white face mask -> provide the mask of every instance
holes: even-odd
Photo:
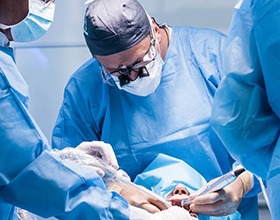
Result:
[[[25,19],[15,26],[14,25],[11,29],[11,33],[14,41],[17,42],[28,42],[36,40],[43,36],[46,33],[50,26],[53,20],[55,8],[55,4],[54,3],[50,1],[51,2],[46,3],[40,0],[29,0],[29,13]]]
[[[149,73],[149,76],[143,77],[137,77],[137,79],[121,87],[120,84],[118,77],[111,75],[114,80],[117,86],[120,90],[124,90],[132,94],[139,96],[147,96],[154,92],[158,86],[160,82],[162,73],[162,69],[164,62],[161,57],[159,52],[157,52],[156,56],[154,61],[147,65],[146,67]]]

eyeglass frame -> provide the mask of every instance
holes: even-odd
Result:
[[[156,39],[153,37],[152,30],[149,35],[151,38],[150,42],[150,46],[148,52],[146,53],[141,61],[137,62],[131,66],[127,66],[122,64],[117,68],[119,69],[112,72],[109,72],[98,60],[99,64],[101,73],[103,81],[108,84],[113,86],[115,84],[113,83],[112,82],[112,75],[119,78],[121,80],[119,81],[124,81],[121,86],[122,86],[129,83],[130,81],[128,77],[129,76],[130,76],[132,71],[133,71],[137,72],[142,70],[143,74],[139,74],[139,77],[142,77],[149,76],[149,73],[146,67],[149,64],[155,60],[157,53],[157,51],[155,45]],[[144,60],[146,56],[150,56],[150,54],[152,54],[152,58],[148,61],[144,61]],[[140,64],[145,63],[143,66],[137,67],[135,69],[135,66]],[[120,68],[124,69],[125,67],[125,74],[123,70],[120,70]],[[115,74],[118,73],[120,74]]]

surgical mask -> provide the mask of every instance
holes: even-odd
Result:
[[[25,19],[15,26],[11,28],[11,33],[14,41],[17,42],[28,42],[36,40],[43,36],[48,30],[53,20],[55,7],[55,4],[51,1],[47,3],[41,0],[29,0],[29,13]]]
[[[157,88],[160,82],[162,74],[162,69],[164,62],[161,57],[159,52],[155,52],[157,53],[154,61],[150,63],[146,66],[146,68],[149,74],[149,76],[143,77],[137,77],[136,80],[132,81],[129,83],[122,86],[120,86],[119,78],[115,76],[111,75],[114,80],[117,86],[120,90],[124,90],[132,94],[139,96],[147,96],[154,92]]]
[[[11,25],[7,25],[0,23],[0,29],[5,30],[15,26],[17,24]]]

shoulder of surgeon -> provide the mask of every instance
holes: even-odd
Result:
[[[197,50],[197,48],[214,47],[218,47],[223,46],[223,42],[226,38],[227,36],[223,33],[217,30],[212,29],[208,28],[198,27],[185,26],[182,26],[178,27],[172,27],[173,29],[173,34],[174,38],[176,36],[181,40],[186,41],[184,42],[188,41],[192,47],[193,50]]]
[[[102,76],[101,76],[99,64],[95,58],[91,58],[76,70],[73,74],[68,81],[68,82],[65,89],[69,91],[69,89],[72,93],[79,92],[86,94],[95,95],[97,92],[100,96],[102,90],[102,93],[109,90],[111,86],[107,84],[103,83]]]
[[[94,83],[94,85],[97,84],[102,84],[102,78],[101,76],[99,64],[95,58],[90,58],[90,59],[80,66],[72,75],[69,80],[67,85],[73,81],[80,84],[81,82],[85,87],[87,84],[91,84]]]
[[[106,104],[108,100],[109,93],[117,93],[119,92],[114,90],[118,88],[104,83],[101,75],[100,68],[99,64],[95,58],[91,58],[78,68],[72,75],[68,81],[64,91],[64,101],[67,102],[67,98],[69,102],[75,100],[80,100],[79,102],[82,106],[82,103],[86,105],[95,106],[99,106],[101,103]]]

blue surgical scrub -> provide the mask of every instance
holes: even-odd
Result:
[[[60,219],[128,219],[129,213],[127,202],[120,196],[114,193],[106,192],[104,184],[97,174],[90,169],[72,163],[64,164],[56,158],[50,154],[50,148],[45,137],[27,110],[28,94],[28,87],[18,70],[14,62],[13,50],[5,45],[0,46],[0,141],[0,219],[16,219],[15,206],[21,207],[44,217],[56,216]],[[0,31],[0,42],[4,42],[6,38]]]
[[[276,220],[280,219],[280,199],[279,201],[280,190],[279,186],[280,180],[280,143],[279,139],[280,129],[280,25],[280,2],[277,0],[244,0],[241,5],[237,5],[232,21],[226,50],[225,59],[228,60],[224,68],[227,75],[220,85],[215,97],[212,118],[212,123],[215,130],[221,138],[227,148],[234,158],[241,163],[249,170],[257,175],[266,181],[268,197],[269,199],[272,219]]]
[[[231,170],[234,162],[210,126],[210,116],[212,107],[213,97],[222,76],[221,68],[222,64],[221,50],[223,49],[226,36],[216,31],[205,29],[198,29],[190,27],[175,27],[172,31],[172,35],[167,53],[165,57],[161,82],[156,91],[145,97],[140,97],[106,84],[102,80],[98,62],[93,58],[80,67],[69,80],[65,90],[63,104],[61,108],[53,134],[53,145],[58,148],[63,148],[69,146],[75,146],[82,141],[99,140],[110,143],[115,151],[120,167],[126,171],[133,180],[135,176],[143,171],[159,153],[165,154],[185,161],[202,175],[208,181]],[[245,208],[241,214],[250,213],[255,217],[251,219],[257,219],[257,200],[253,193],[247,200],[251,200],[252,208]]]

